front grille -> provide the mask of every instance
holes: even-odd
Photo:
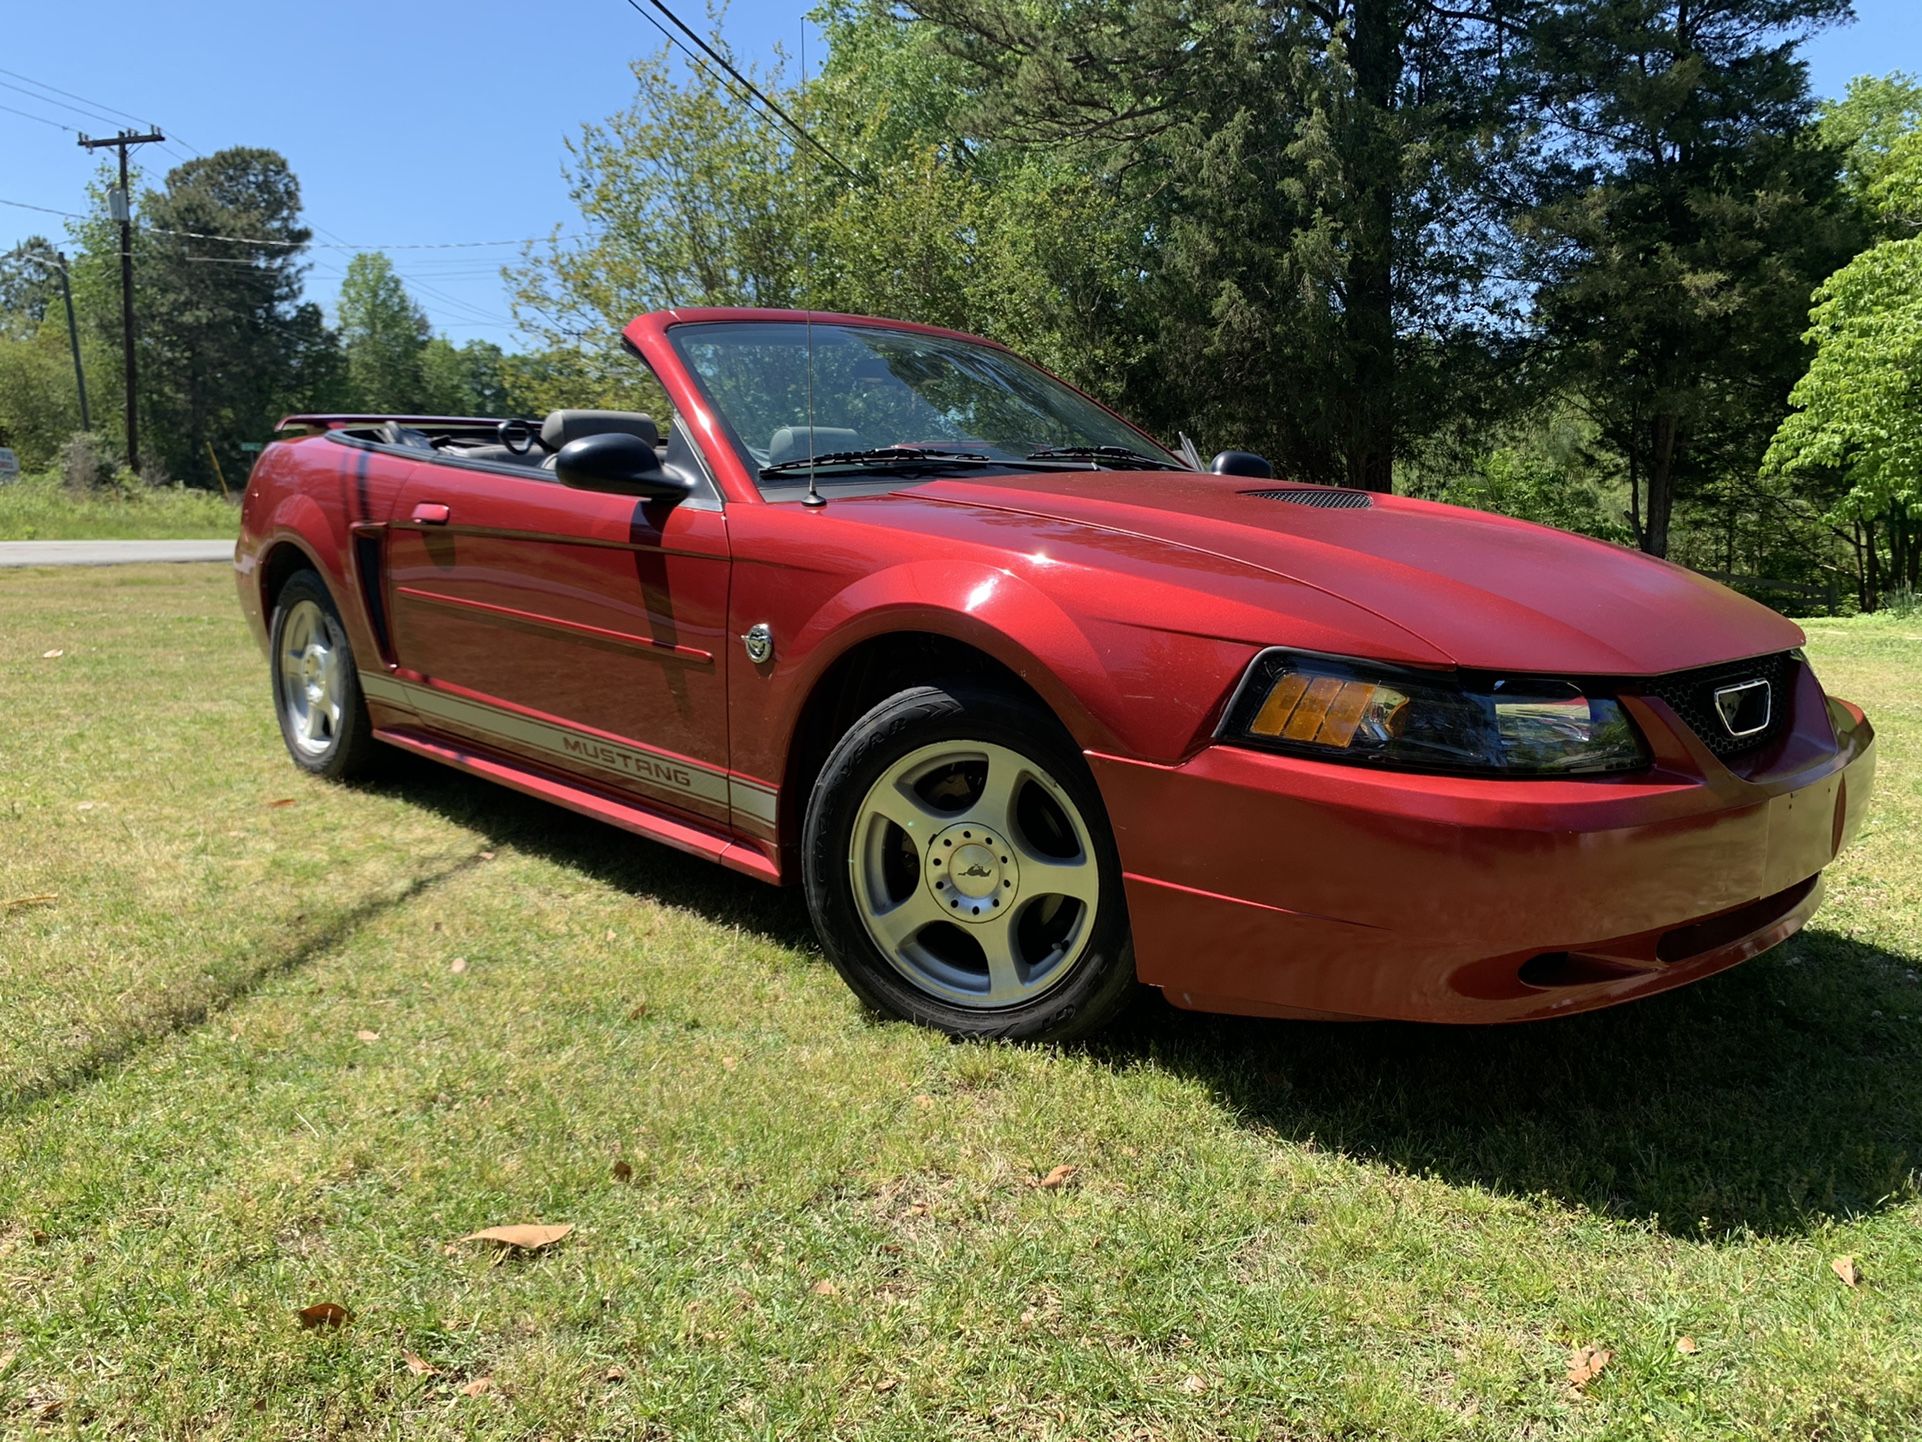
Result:
[[[1657,677],[1646,683],[1646,691],[1667,703],[1714,755],[1725,758],[1752,751],[1775,739],[1787,725],[1790,706],[1791,657],[1785,652],[1741,662],[1724,664]],[[1738,737],[1730,735],[1716,708],[1715,690],[1759,679],[1769,682],[1771,703],[1768,725],[1756,734]]]
[[[1326,509],[1358,509],[1370,507],[1372,503],[1367,492],[1320,486],[1248,490],[1241,494],[1254,498],[1279,501]]]

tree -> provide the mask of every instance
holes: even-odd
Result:
[[[425,412],[451,415],[506,416],[511,407],[505,364],[507,359],[498,345],[476,339],[456,348],[445,336],[435,336],[428,341],[421,354],[422,387],[420,405]]]
[[[239,441],[264,438],[289,402],[297,335],[311,322],[301,314],[302,257],[312,233],[302,224],[299,182],[278,152],[234,146],[169,170],[163,189],[146,193],[141,200],[141,226],[148,246],[136,295],[142,352],[142,406],[150,421],[147,444],[173,476],[206,475],[210,445],[230,472],[245,464]]]
[[[0,258],[0,444],[16,450],[24,467],[35,470],[50,464],[61,442],[79,427],[80,418],[70,342],[59,288],[57,251],[44,237],[32,237]]]
[[[39,470],[51,465],[65,439],[80,428],[73,369],[64,320],[49,318],[29,334],[10,335],[0,331],[0,444],[15,450],[24,469]]]
[[[370,412],[420,412],[424,407],[423,356],[429,340],[428,320],[421,308],[413,301],[389,259],[380,252],[363,252],[351,258],[341,285],[337,309],[349,401],[353,409]]]
[[[1830,508],[1831,521],[1849,526],[1859,558],[1860,598],[1865,609],[1875,609],[1882,587],[1881,544],[1888,546],[1888,572],[1895,583],[1913,589],[1922,581],[1922,362],[1922,237],[1915,234],[1922,212],[1922,127],[1884,137],[1863,192],[1875,220],[1889,238],[1882,240],[1841,267],[1816,290],[1806,339],[1814,348],[1813,359],[1788,398],[1794,409],[1777,429],[1762,466],[1764,476],[1787,476],[1815,488],[1841,483]]]
[[[992,139],[1069,153],[1136,219],[1140,369],[1129,378],[1129,396],[1152,421],[1232,427],[1273,452],[1287,474],[1386,490],[1410,440],[1447,424],[1473,423],[1507,403],[1509,392],[1486,382],[1503,355],[1508,284],[1494,199],[1510,160],[1508,61],[1520,0],[1307,0],[1279,5],[1259,0],[1078,0],[1048,8],[1009,7],[991,0],[910,0],[979,77],[978,125]]]
[[[1901,71],[1882,76],[1858,76],[1848,82],[1843,99],[1825,103],[1819,108],[1817,124],[1823,142],[1840,155],[1843,184],[1859,206],[1872,213],[1876,208],[1870,193],[1892,167],[1892,151],[1900,139],[1922,127],[1922,82]]]
[[[57,249],[44,237],[33,235],[0,257],[0,326],[10,332],[21,333],[36,329],[50,308],[60,304],[57,274]]]
[[[1752,473],[1802,359],[1796,320],[1811,286],[1860,243],[1860,231],[1836,185],[1836,155],[1806,129],[1813,108],[1795,46],[1801,36],[1847,13],[1847,0],[1659,0],[1560,0],[1530,26],[1528,61],[1536,100],[1558,139],[1541,164],[1536,203],[1519,217],[1534,269],[1546,278],[1534,293],[1541,324],[1561,360],[1566,381],[1588,398],[1604,439],[1624,460],[1639,543],[1652,554],[1667,555],[1676,497],[1724,473]]]

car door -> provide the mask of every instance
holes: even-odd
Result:
[[[405,701],[432,729],[713,823],[729,818],[724,639],[729,563],[725,515],[712,486],[676,504],[568,488],[538,468],[434,458],[414,464],[388,526],[385,590],[399,685],[410,691]]]

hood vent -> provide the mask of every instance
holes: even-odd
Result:
[[[1305,486],[1299,487],[1251,490],[1242,492],[1245,496],[1324,509],[1363,509],[1371,507],[1372,503],[1368,492],[1333,487]]]

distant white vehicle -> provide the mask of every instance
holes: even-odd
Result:
[[[20,468],[16,455],[10,448],[0,447],[0,484],[10,483],[17,478]]]

